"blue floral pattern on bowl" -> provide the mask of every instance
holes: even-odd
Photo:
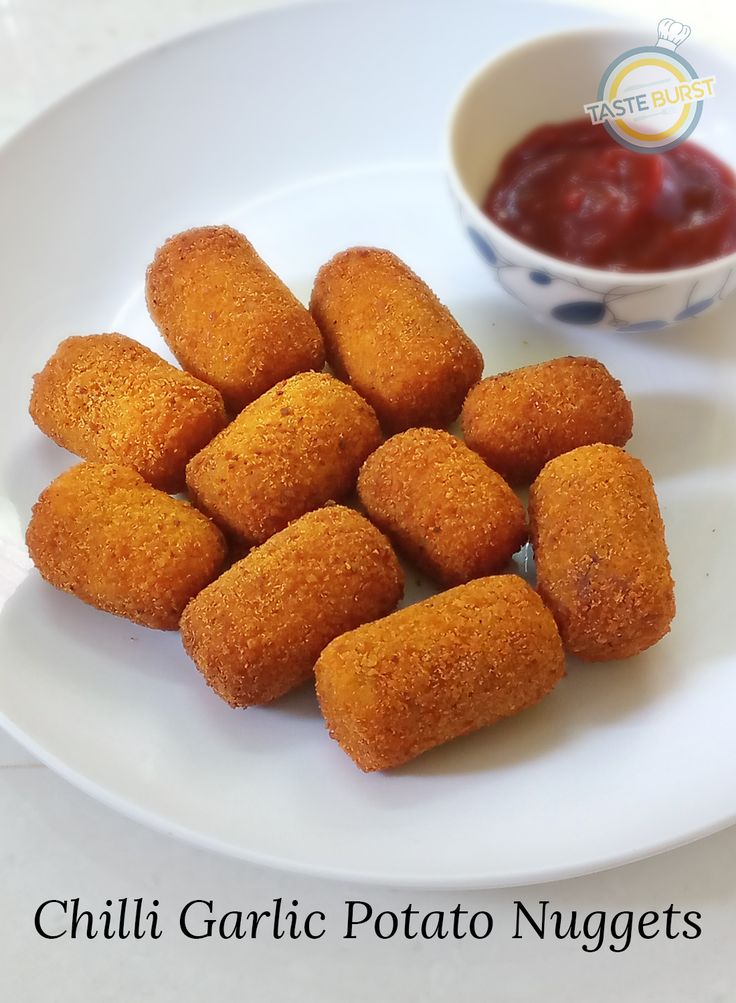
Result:
[[[537,314],[562,323],[593,328],[612,329],[622,333],[644,333],[660,330],[670,325],[702,314],[726,297],[736,286],[736,268],[727,266],[709,271],[703,278],[682,279],[677,282],[654,282],[649,285],[627,283],[623,272],[619,283],[602,280],[588,285],[585,281],[553,274],[552,270],[536,268],[514,261],[474,226],[464,220],[465,229],[471,242],[505,291]]]

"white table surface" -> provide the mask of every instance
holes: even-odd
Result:
[[[736,919],[736,827],[651,860],[594,876],[525,889],[484,892],[421,893],[344,885],[265,870],[195,850],[121,817],[67,785],[0,731],[0,1000],[22,1003],[49,1001],[195,1000],[237,990],[239,998],[282,1001],[454,1000],[549,1001],[687,1001],[691,1003],[728,1003],[736,999],[736,962],[733,941]],[[0,0],[0,141],[53,100],[120,59],[161,40],[241,11],[277,5],[275,0]],[[564,912],[661,910],[669,906],[703,913],[700,939],[635,941],[626,953],[583,953],[580,940],[511,940],[515,899],[532,906],[542,898]],[[178,909],[191,898],[213,899],[219,911],[265,909],[279,896],[328,913],[328,933],[322,940],[188,941],[176,932]],[[158,898],[165,935],[158,941],[43,940],[34,933],[32,916],[43,899],[79,897],[87,907],[101,910],[106,898]],[[344,900],[368,899],[377,911],[413,905],[421,910],[463,908],[493,912],[497,932],[488,941],[342,940]],[[650,6],[634,0],[598,4],[654,21],[665,15],[691,22],[699,41],[712,40],[736,53],[736,14],[717,1],[699,2],[695,11],[681,2]]]

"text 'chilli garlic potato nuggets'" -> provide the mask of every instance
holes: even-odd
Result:
[[[563,649],[553,618],[535,592],[517,575],[500,575],[462,585],[337,638],[322,653],[315,668],[318,699],[331,735],[363,771],[397,767],[431,748],[522,711],[547,695],[564,675]]]
[[[487,378],[470,390],[462,410],[461,423],[466,443],[512,484],[530,483],[547,461],[579,446],[600,442],[622,446],[631,438],[633,421],[632,408],[619,383],[600,362],[587,357],[563,357]]]
[[[118,333],[67,337],[35,378],[29,413],[39,428],[59,445],[88,460],[118,463],[135,468],[148,482],[165,491],[183,490],[186,463],[227,424],[223,401],[217,390],[173,366],[143,345]]]
[[[499,570],[527,539],[526,518],[523,506],[506,482],[460,441],[445,431],[432,429],[412,429],[392,437],[368,458],[361,469],[358,481],[358,495],[369,516],[413,562],[442,585],[457,585]]]
[[[632,656],[651,646],[668,632],[675,613],[674,591],[662,520],[651,477],[641,462],[615,446],[599,444],[579,448],[548,462],[530,489],[530,527],[535,556],[539,592],[555,616],[567,650],[585,660],[601,661]]]
[[[382,249],[355,247],[338,254],[318,271],[309,306],[324,338],[328,362],[338,376],[347,380],[373,406],[387,434],[417,426],[444,427],[456,418],[469,388],[481,377],[484,362],[479,351],[427,285],[391,252]]]
[[[258,255],[245,236],[225,225],[192,229],[171,237],[159,248],[147,272],[146,295],[149,312],[172,352],[186,370],[219,389],[229,410],[236,413],[280,381],[302,371],[323,369],[325,358],[321,335],[308,311]]]
[[[359,513],[345,507],[334,505],[306,514],[242,559],[190,603],[181,621],[183,644],[211,687],[229,704],[242,707],[270,702],[309,678],[321,650],[336,636],[392,610],[404,592],[402,571],[387,539]]]
[[[217,577],[223,567],[226,551],[221,533],[207,518],[187,503],[180,501],[150,486],[133,469],[113,464],[82,463],[65,471],[44,490],[33,510],[25,539],[32,558],[43,578],[57,588],[73,594],[90,605],[148,627],[176,630],[182,611],[191,598]]]
[[[187,468],[187,483],[195,503],[238,540],[247,544],[261,543],[299,516],[332,500],[343,498],[353,490],[361,464],[381,442],[380,428],[373,410],[355,391],[328,374],[303,373],[279,384],[252,404],[190,462]]]

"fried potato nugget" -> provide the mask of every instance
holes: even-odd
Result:
[[[195,508],[150,486],[133,469],[113,464],[82,463],[65,471],[44,490],[34,508],[25,539],[32,559],[44,579],[60,590],[71,593],[92,606],[148,627],[175,631],[187,602],[220,574],[226,555],[225,543],[219,530]]]
[[[310,678],[319,653],[334,637],[392,610],[403,593],[403,574],[387,539],[360,514],[346,507],[334,505],[306,514],[237,563],[189,604],[180,623],[184,646],[213,690],[232,706],[243,707],[270,702]]]
[[[564,674],[563,649],[553,618],[535,592],[518,576],[504,575],[474,580],[341,636],[324,649],[315,668],[318,699],[330,734],[364,772],[396,767],[445,742],[491,724],[535,704],[548,694]]]
[[[306,370],[321,370],[325,360],[323,340],[308,311],[265,263],[243,235],[228,226],[209,226],[186,231],[171,237],[158,250],[147,272],[146,293],[148,308],[166,343],[184,368],[220,391],[229,410],[236,413],[284,378]]]
[[[29,412],[36,425],[57,444],[88,460],[123,464],[135,468],[152,486],[174,492],[183,489],[186,463],[226,425],[224,402],[216,389],[179,370],[139,343],[118,333],[71,337],[63,340],[42,371],[35,376]]]
[[[444,427],[456,418],[469,388],[482,376],[483,362],[480,352],[428,286],[390,251],[356,246],[336,255],[318,271],[309,307],[324,337],[328,362],[338,376],[347,380],[373,406],[387,434],[418,426]]]
[[[330,500],[340,500],[353,490],[361,463],[382,442],[378,420],[369,405],[349,387],[328,374],[304,373],[283,381],[252,404],[189,463],[186,476],[189,490],[197,505],[241,543],[258,544],[285,527],[292,520]]]
[[[529,484],[548,460],[580,446],[599,442],[622,446],[631,438],[633,421],[632,408],[619,383],[599,361],[584,357],[564,357],[487,378],[470,390],[462,409],[461,424],[466,443],[512,484]]]
[[[505,481],[459,440],[445,431],[425,428],[408,430],[391,438],[368,458],[361,469],[358,481],[358,495],[370,518],[423,571],[444,586],[457,585],[499,570],[527,539],[525,508]]]
[[[597,444],[578,448],[548,462],[530,489],[530,526],[537,568],[538,591],[554,615],[567,650],[585,660],[598,661],[630,657],[653,645],[668,632],[675,613],[674,589],[662,521],[651,477],[642,463],[616,446]]]

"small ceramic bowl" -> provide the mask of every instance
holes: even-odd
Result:
[[[592,29],[545,36],[503,53],[484,66],[464,88],[451,115],[448,139],[448,167],[450,183],[466,232],[502,287],[537,315],[566,323],[629,332],[658,330],[711,309],[736,289],[736,253],[692,267],[660,272],[625,272],[587,268],[537,251],[502,230],[483,213],[480,207],[504,154],[534,128],[542,124],[584,117],[583,104],[595,100],[603,71],[622,52],[657,40],[643,36],[642,29]],[[736,164],[736,132],[729,121],[736,102],[736,67],[717,54],[687,42],[685,56],[701,75],[716,76],[716,96],[703,102],[703,112],[692,138],[734,168]]]

